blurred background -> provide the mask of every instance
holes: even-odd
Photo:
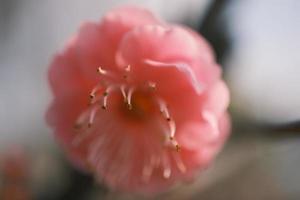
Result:
[[[225,79],[231,90],[231,111],[233,123],[233,131],[230,139],[212,167],[201,175],[197,181],[177,188],[156,198],[161,199],[209,199],[218,200],[228,199],[237,200],[270,199],[274,200],[293,199],[298,200],[300,196],[300,127],[300,42],[300,1],[296,0],[153,0],[41,0],[0,0],[0,179],[0,199],[41,199],[45,200],[86,199],[142,199],[124,194],[116,194],[109,191],[103,186],[96,185],[91,177],[72,168],[60,150],[44,120],[44,115],[51,98],[47,80],[47,69],[51,57],[78,28],[82,21],[90,20],[97,21],[109,10],[117,5],[135,4],[148,8],[166,21],[186,24],[204,35],[212,44],[216,52],[218,61],[223,67]]]

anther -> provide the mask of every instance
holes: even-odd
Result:
[[[130,72],[130,70],[131,66],[129,65],[128,64],[125,68],[125,72],[127,73],[123,74],[123,79],[127,80],[128,78],[128,72]]]
[[[90,104],[93,104],[95,101],[96,95],[97,97],[96,93],[103,88],[103,86],[99,84],[95,86],[92,90],[89,95],[91,101]]]
[[[107,73],[108,72],[101,67],[98,67],[97,70],[97,72],[103,75]]]
[[[152,82],[149,82],[148,85],[150,89],[155,90],[156,88],[156,83]]]
[[[131,70],[131,66],[129,65],[127,65],[125,69],[126,72],[129,72]]]
[[[109,94],[115,87],[114,85],[112,86],[110,86],[104,91],[103,96],[103,100],[102,109],[105,109],[103,110],[107,109],[107,102]]]
[[[79,130],[82,126],[82,124],[78,123],[74,123],[76,124],[72,127],[76,130]]]
[[[90,93],[92,94],[90,94],[90,99],[94,99],[95,98],[95,94]]]
[[[177,152],[179,152],[181,149],[180,145],[179,145],[173,136],[170,136],[169,138],[171,143]]]
[[[127,108],[130,110],[132,110],[132,105],[128,103],[127,104]]]
[[[182,149],[181,148],[177,143],[175,146],[177,152],[178,152]]]

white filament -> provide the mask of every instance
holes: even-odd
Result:
[[[133,93],[135,90],[135,88],[133,87],[131,87],[128,92],[127,97],[127,103],[129,107],[130,110],[132,107],[131,102]]]
[[[107,103],[110,92],[111,92],[116,88],[114,87],[116,86],[112,85],[108,87],[107,88],[103,94],[103,104],[102,108],[105,109],[107,108]]]
[[[124,102],[127,102],[127,97],[125,89],[126,87],[124,84],[120,86],[120,88],[122,95],[124,99]]]
[[[183,162],[180,155],[178,153],[172,152],[172,155],[178,168],[180,172],[185,173],[186,171],[186,167]]]
[[[169,158],[166,152],[164,152],[163,155],[162,163],[163,167],[163,177],[167,179],[169,179],[171,175],[171,169],[169,161]]]

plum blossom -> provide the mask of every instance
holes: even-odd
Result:
[[[77,167],[93,174],[96,179],[104,183],[112,189],[140,193],[155,193],[164,191],[176,183],[181,181],[193,179],[199,172],[210,164],[223,145],[228,135],[230,125],[227,110],[229,102],[229,95],[227,87],[221,78],[221,69],[215,61],[212,49],[202,36],[190,29],[181,25],[169,24],[157,18],[145,9],[128,6],[114,9],[106,14],[100,22],[86,22],[82,24],[78,33],[69,40],[64,49],[55,56],[49,68],[49,81],[54,97],[47,114],[47,122],[53,129],[56,137],[70,159]]]

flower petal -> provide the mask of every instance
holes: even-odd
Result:
[[[68,42],[64,51],[56,55],[53,60],[51,64],[48,72],[48,76],[51,88],[55,96],[69,94],[71,94],[75,92],[84,90],[87,83],[82,74],[79,66],[78,65],[77,56],[74,47],[74,38]]]
[[[125,66],[129,64],[139,66],[145,60],[152,60],[165,63],[185,63],[189,65],[191,69],[195,74],[198,82],[205,86],[218,79],[220,75],[220,68],[209,58],[208,54],[211,55],[211,50],[207,51],[208,47],[202,48],[199,47],[199,41],[194,38],[196,37],[188,31],[180,27],[171,26],[149,25],[145,25],[136,28],[125,35],[123,40],[121,41],[119,50],[117,53],[116,61],[120,67]]]
[[[50,126],[54,128],[55,133],[55,137],[62,146],[68,153],[67,154],[72,162],[76,164],[76,166],[82,169],[86,169],[85,156],[86,158],[86,145],[81,145],[78,149],[71,145],[74,138],[74,124],[76,120],[80,113],[84,110],[87,103],[86,99],[82,97],[84,97],[83,93],[80,92],[78,93],[73,92],[72,94],[68,93],[63,96],[56,97],[53,101],[46,114],[46,118],[47,122]]]
[[[225,112],[228,107],[230,99],[229,95],[229,91],[224,81],[220,80],[219,81],[212,85],[207,91],[204,95],[204,99],[203,102],[204,102],[203,106],[203,110],[207,110],[211,112],[212,112],[219,117]]]
[[[191,84],[195,89],[198,94],[200,94],[202,90],[201,85],[198,81],[194,73],[190,67],[185,63],[165,63],[148,59],[144,61],[146,62],[144,63],[151,65],[151,66],[160,67],[177,67],[175,68],[186,75]]]
[[[214,135],[213,133],[214,129],[212,124],[208,123],[200,124],[189,124],[179,131],[185,134],[179,134],[178,138],[178,142],[183,146],[183,159],[191,168],[205,167],[211,163],[217,153],[219,152],[227,138],[230,132],[230,119],[228,113],[224,113],[217,121],[218,125],[218,129],[219,135]]]
[[[104,16],[103,20],[99,23],[90,23],[90,22],[82,24],[77,37],[77,48],[79,61],[81,66],[83,70],[89,78],[95,79],[97,75],[96,76],[95,70],[100,66],[111,69],[115,69],[115,55],[121,39],[125,33],[138,26],[146,24],[156,24],[161,23],[150,12],[144,9],[131,6],[123,7],[117,8],[111,11]]]

